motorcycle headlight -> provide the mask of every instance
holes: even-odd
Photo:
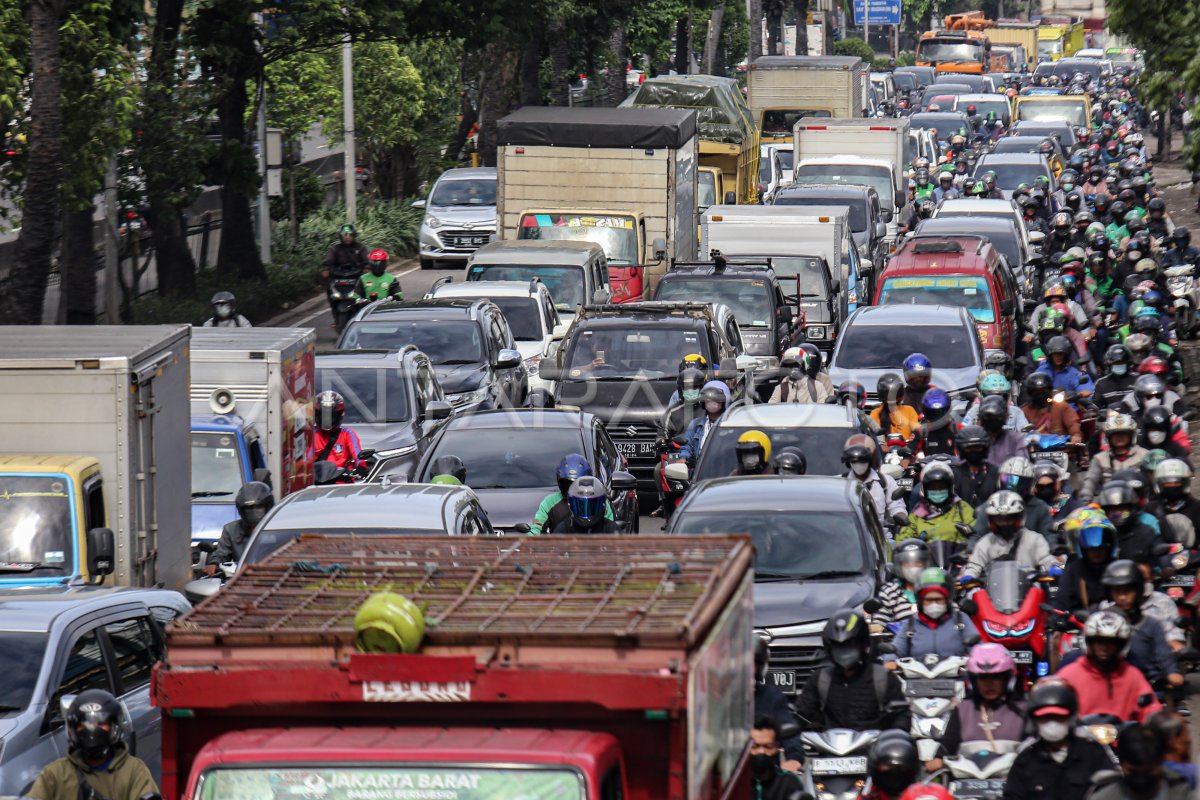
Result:
[[[926,718],[914,717],[912,723],[913,735],[922,738],[929,738],[940,739],[945,732],[946,724],[946,720],[938,717]]]
[[[1036,620],[1030,619],[1020,625],[1010,628],[1009,635],[1018,638],[1028,636],[1034,629],[1036,625]]]
[[[433,215],[425,215],[425,226],[431,230],[435,230],[442,226],[443,222]]]
[[[456,394],[447,395],[447,400],[454,406],[470,405],[482,402],[487,399],[488,393],[486,389],[480,389]]]
[[[920,698],[918,702],[913,702],[914,710],[919,714],[917,718],[925,720],[934,719],[941,716],[950,708],[952,701],[950,698]]]
[[[983,620],[982,624],[985,631],[988,635],[994,638],[1006,638],[1009,634],[1008,629],[1004,626],[995,624],[987,620]]]
[[[1182,552],[1175,555],[1171,558],[1171,566],[1178,570],[1181,570],[1186,568],[1190,559],[1188,554]]]

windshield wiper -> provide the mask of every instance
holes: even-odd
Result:
[[[438,366],[451,365],[456,365],[475,364],[480,363],[475,359],[451,359],[438,362]]]
[[[827,570],[815,573],[797,576],[798,579],[805,580],[815,580],[835,578],[860,575],[860,571],[850,570]]]
[[[763,571],[755,569],[755,582],[771,582],[782,581],[799,580],[801,577],[793,574],[779,572]]]
[[[195,491],[191,493],[191,498],[221,497],[235,494],[231,491]]]
[[[24,709],[24,706],[6,705],[0,705],[0,713],[7,712],[16,711],[20,711]]]

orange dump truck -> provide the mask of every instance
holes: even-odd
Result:
[[[992,55],[990,38],[982,31],[995,23],[987,19],[980,10],[945,16],[945,29],[925,32],[917,45],[915,60],[917,66],[933,66],[940,73],[959,73],[982,74],[994,71],[1003,71],[1004,59]]]

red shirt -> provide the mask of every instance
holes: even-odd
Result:
[[[1118,715],[1122,720],[1134,720],[1144,723],[1148,717],[1163,708],[1149,683],[1140,670],[1124,661],[1112,672],[1103,672],[1093,664],[1090,658],[1084,656],[1061,668],[1056,674],[1065,680],[1075,689],[1079,699],[1078,715],[1082,717],[1091,714],[1106,713]],[[1138,701],[1142,695],[1149,695],[1152,701],[1149,705],[1139,708]]]
[[[338,429],[337,436],[325,459],[334,465],[350,470],[359,465],[359,454],[362,449],[361,444],[356,434],[352,430],[343,427]],[[318,428],[315,432],[314,443],[316,456],[320,457],[329,443],[329,435]]]

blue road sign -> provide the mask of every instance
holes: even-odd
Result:
[[[873,25],[900,25],[901,5],[899,0],[854,0],[854,16],[856,25],[863,25],[866,21]],[[864,20],[864,5],[869,2],[869,20]]]

